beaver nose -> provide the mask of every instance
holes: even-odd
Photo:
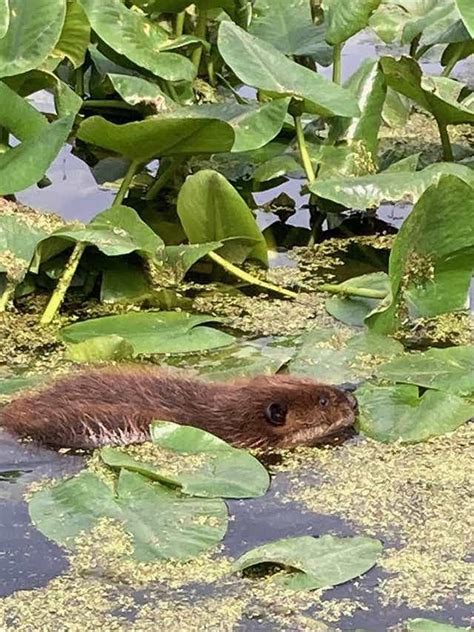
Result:
[[[355,391],[358,387],[358,384],[347,382],[339,385],[338,384],[338,388],[347,393],[347,392],[351,393]]]
[[[348,392],[346,392],[346,396],[348,400],[350,405],[354,411],[357,411],[358,405],[357,399],[355,397],[352,393]]]

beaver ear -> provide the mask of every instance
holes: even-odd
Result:
[[[274,402],[266,407],[265,414],[267,421],[273,425],[278,426],[284,425],[286,421],[287,409],[287,405],[283,403]]]

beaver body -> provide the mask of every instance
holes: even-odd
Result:
[[[347,429],[354,422],[356,404],[353,396],[338,388],[317,383],[312,380],[283,375],[265,376],[228,382],[208,382],[155,368],[118,367],[80,372],[58,379],[50,386],[38,392],[20,396],[0,410],[0,425],[21,437],[27,437],[53,447],[92,448],[104,445],[139,443],[149,439],[149,423],[155,420],[170,421],[200,428],[212,433],[238,447],[287,448],[299,445],[314,445]]]

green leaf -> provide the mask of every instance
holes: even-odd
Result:
[[[0,273],[5,272],[17,282],[21,281],[24,277],[30,264],[32,258],[37,245],[47,234],[46,230],[34,225],[32,221],[18,215],[3,213],[0,216]]]
[[[119,336],[115,335],[98,337],[74,344],[68,344],[66,348],[65,358],[71,361],[81,363],[87,363],[111,361],[120,361],[133,356],[133,346],[128,342]]]
[[[290,571],[284,579],[278,578],[280,582],[289,588],[309,590],[337,585],[359,576],[374,566],[378,557],[382,550],[382,544],[376,539],[359,536],[343,538],[327,535],[316,538],[306,536],[287,538],[270,542],[249,551],[236,560],[234,564],[234,570],[239,571],[262,564],[269,563],[278,565]]]
[[[458,100],[463,86],[460,82],[444,77],[438,77],[424,76],[420,67],[415,60],[404,56],[399,60],[389,57],[382,57],[379,62],[381,66],[388,86],[414,101],[432,114],[438,120],[446,124],[474,123],[474,110],[464,105]]]
[[[404,222],[396,238],[390,254],[389,269],[391,293],[367,319],[366,323],[374,330],[383,333],[389,333],[397,329],[402,318],[428,317],[463,308],[467,299],[474,260],[474,228],[472,220],[474,213],[474,201],[473,188],[457,177],[447,176],[427,189]],[[407,178],[406,174],[401,173],[390,176],[401,176]]]
[[[366,60],[350,78],[344,86],[352,93],[357,100],[360,112],[359,117],[345,118],[337,118],[331,123],[329,135],[330,142],[334,143],[344,140],[350,145],[358,142],[362,143],[370,154],[371,160],[375,163],[378,146],[378,134],[382,120],[382,110],[385,102],[386,90],[384,77],[377,61]]]
[[[220,24],[218,39],[219,50],[224,59],[240,80],[249,85],[265,91],[274,96],[289,96],[304,100],[305,111],[326,116],[357,116],[359,113],[356,101],[348,91],[324,78],[320,75],[290,60],[270,44],[251,35],[228,20]]]
[[[461,15],[463,22],[472,38],[474,38],[474,6],[470,0],[455,0],[456,5],[458,10]]]
[[[153,104],[157,112],[164,112],[173,110],[177,108],[177,104],[163,92],[155,83],[139,77],[108,73],[108,76],[114,88],[122,98],[126,102],[133,106],[142,104],[147,105]]]
[[[0,381],[0,396],[10,396],[20,391],[30,389],[28,388],[33,387],[47,379],[47,376],[41,375],[34,375],[32,376],[21,376],[2,378]]]
[[[381,299],[376,299],[349,295],[342,297],[336,295],[327,299],[325,304],[327,312],[340,321],[348,325],[355,326],[363,326],[365,318],[371,312],[379,305]],[[390,292],[390,287],[388,275],[384,272],[375,272],[352,278],[340,284],[340,287],[352,289],[357,288],[378,290]]]
[[[351,0],[350,2],[338,0],[325,0],[325,20],[327,20],[326,41],[333,45],[342,43],[366,27],[373,11],[377,9],[380,4],[381,0]]]
[[[418,442],[453,431],[471,418],[474,414],[474,404],[452,394],[433,390],[426,391],[420,398],[417,386],[403,384],[394,386],[385,387],[365,385],[356,391],[359,408],[359,419],[358,424],[361,432],[367,436],[382,442],[389,442],[400,441],[404,443]]]
[[[408,99],[391,88],[389,87],[386,92],[386,97],[382,113],[383,121],[392,128],[402,127],[407,123],[410,112],[410,104]]]
[[[222,247],[224,243],[221,241],[198,244],[183,244],[175,246],[167,246],[165,249],[166,264],[171,267],[174,277],[175,283],[179,283],[184,277],[190,268],[199,260],[204,257],[209,253]]]
[[[110,150],[123,155],[132,160],[140,160],[145,162],[156,156],[179,155],[185,155],[201,153],[212,153],[230,151],[234,143],[234,132],[231,126],[223,121],[212,119],[201,119],[176,116],[172,113],[165,113],[145,120],[118,125],[97,116],[90,117],[83,122],[78,131],[78,138],[84,141]]]
[[[125,259],[113,259],[107,267],[103,270],[102,277],[100,299],[102,303],[139,304],[152,297],[153,292],[144,268],[134,264]]]
[[[10,18],[9,7],[9,0],[0,0],[0,38],[3,38],[7,31],[9,27]]]
[[[203,324],[217,321],[213,317],[201,315],[194,315],[184,312],[140,312],[92,319],[76,323],[63,328],[60,332],[60,337],[66,342],[76,343],[96,337],[113,335],[120,336],[131,344],[134,349],[134,354],[179,353],[205,350],[231,344],[235,339],[231,336],[212,328],[200,326]]]
[[[29,504],[30,516],[36,527],[47,537],[62,545],[71,546],[74,539],[83,531],[92,529],[99,519],[106,517],[121,522],[125,530],[133,536],[134,557],[141,561],[150,561],[158,559],[188,560],[216,545],[224,536],[227,526],[227,511],[224,501],[217,499],[198,499],[187,497],[156,483],[152,483],[140,475],[123,470],[120,474],[115,493],[94,475],[87,472],[35,494]]]
[[[66,0],[27,0],[9,0],[9,6],[8,29],[4,36],[0,38],[0,77],[8,77],[26,72],[39,66],[53,50],[60,36],[66,13]]]
[[[186,118],[192,117],[204,119],[216,119],[224,121],[231,125],[235,134],[235,140],[231,152],[238,152],[251,151],[264,146],[276,137],[282,128],[287,112],[289,100],[282,98],[262,105],[256,104],[242,104],[231,102],[212,104],[207,104],[179,109],[174,113],[178,118],[181,114]]]
[[[425,352],[408,354],[394,359],[378,368],[377,376],[394,382],[399,382],[413,384],[427,388],[450,392],[459,395],[474,396],[474,346],[461,346],[442,349],[431,349]]]
[[[243,249],[241,242],[227,241],[219,252],[222,256],[234,263],[241,263],[247,258],[257,259],[267,266],[268,262],[266,243],[253,215],[245,202],[224,176],[213,170],[202,170],[188,178],[181,189],[178,198],[177,212],[190,243],[203,243],[217,241],[232,238],[249,238],[251,242],[248,248]]]
[[[51,56],[60,60],[68,58],[75,69],[83,64],[88,47],[90,43],[91,29],[86,15],[83,9],[77,0],[68,0],[66,15],[62,31],[59,40],[56,44]]]
[[[416,618],[418,619],[412,619],[407,622],[406,632],[468,632],[469,627],[460,627],[428,619]]]
[[[120,0],[78,0],[86,13],[92,28],[103,41],[117,53],[121,54],[137,65],[166,80],[173,81],[193,81],[196,74],[195,68],[191,61],[184,57],[175,53],[165,52],[159,52],[168,42],[167,32],[138,11],[129,10]]]
[[[21,141],[45,131],[48,127],[47,119],[34,107],[4,83],[0,81],[0,126],[14,135],[17,139]]]
[[[198,428],[183,426],[169,422],[156,422],[151,425],[151,432],[153,443],[158,446],[185,455],[180,457],[176,454],[174,466],[178,466],[178,473],[170,475],[166,471],[166,461],[164,455],[157,450],[155,462],[147,462],[135,459],[122,450],[114,448],[101,449],[101,457],[105,463],[114,468],[123,468],[137,472],[152,479],[178,488],[186,495],[215,498],[250,498],[264,495],[269,487],[269,476],[265,468],[248,452],[236,449],[214,436]],[[202,455],[197,465],[188,457],[192,454]],[[184,471],[179,471],[181,463]]]
[[[390,338],[369,332],[360,333],[353,336],[346,341],[342,340],[337,329],[322,329],[310,331],[303,336],[301,347],[289,365],[290,373],[308,376],[321,381],[336,384],[357,382],[372,375],[377,365],[403,352],[403,346],[398,342]]]
[[[256,0],[253,7],[253,16],[249,31],[254,36],[267,42],[286,55],[311,56],[319,63],[326,66],[330,64],[332,59],[332,50],[325,41],[325,25],[316,26],[313,22],[309,3],[305,0]]]
[[[284,155],[276,156],[258,166],[254,173],[254,182],[264,182],[294,173],[299,174],[303,174],[304,172],[302,167],[298,161],[292,156],[288,154],[282,154]]]
[[[322,198],[331,200],[349,208],[361,210],[378,206],[383,201],[396,201],[407,198],[415,202],[429,186],[439,182],[442,177],[451,174],[467,183],[474,183],[474,175],[472,170],[462,165],[451,163],[436,163],[408,176],[405,172],[398,173],[390,172],[384,172],[369,176],[347,177],[337,177],[321,180],[316,179],[309,187],[311,191]]]
[[[40,180],[56,157],[68,136],[74,121],[75,116],[71,115],[60,119],[49,125],[42,131],[30,137],[17,146],[9,149],[4,153],[0,155],[0,195],[12,194],[23,190]]]

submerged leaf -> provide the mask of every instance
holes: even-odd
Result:
[[[371,385],[365,385],[356,391],[359,408],[359,419],[358,424],[361,432],[367,436],[382,442],[389,442],[400,441],[404,443],[418,442],[453,431],[474,416],[474,404],[452,394],[433,390],[426,391],[420,398],[417,386],[401,384],[395,386],[383,387]]]
[[[30,516],[36,527],[47,537],[62,545],[71,546],[74,540],[80,533],[93,527],[99,519],[107,517],[121,522],[127,532],[133,535],[134,557],[141,561],[150,561],[158,559],[188,560],[217,544],[225,534],[227,526],[227,510],[224,502],[219,499],[198,499],[187,497],[134,473],[122,470],[119,477],[115,493],[94,475],[85,471],[78,476],[36,493],[29,503]]]
[[[297,590],[310,590],[337,585],[359,576],[375,565],[377,558],[382,550],[382,544],[376,539],[359,536],[343,538],[327,535],[316,538],[308,536],[287,538],[268,543],[251,550],[240,557],[234,564],[234,570],[239,571],[262,564],[269,563],[278,565],[291,572],[283,577],[279,576],[278,581],[288,587]]]

